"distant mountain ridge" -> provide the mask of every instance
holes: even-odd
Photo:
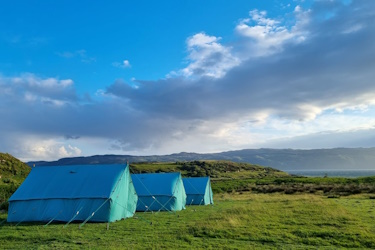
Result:
[[[97,155],[85,157],[81,157],[63,158],[59,160],[50,162],[44,161],[34,161],[26,163],[30,166],[34,165],[39,166],[91,164],[105,164],[126,163],[128,160],[130,163],[141,162],[172,162],[183,161],[206,160],[226,160],[236,162],[243,162],[265,166],[283,170],[300,170],[315,169],[319,170],[336,169],[375,169],[375,148],[335,148],[331,149],[315,149],[307,150],[285,149],[248,149],[215,153],[204,154],[183,152],[174,154],[166,155],[137,156],[129,155]]]

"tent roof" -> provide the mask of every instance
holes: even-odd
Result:
[[[209,177],[193,177],[191,178],[183,178],[184,187],[186,192],[186,194],[205,194],[207,185],[209,181]]]
[[[83,165],[61,166],[53,166],[37,167],[33,168],[28,177],[11,197],[8,201],[21,200],[44,199],[54,199],[93,198],[109,198],[113,189],[126,168],[126,165]]]
[[[174,193],[176,185],[181,175],[180,173],[152,173],[148,174],[132,174],[132,180],[136,191],[139,196],[162,195],[166,195],[170,196]]]

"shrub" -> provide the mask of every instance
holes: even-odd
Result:
[[[9,207],[9,202],[7,201],[3,201],[5,202],[0,203],[0,210],[6,210],[7,211]]]
[[[285,190],[285,192],[283,193],[288,194],[293,194],[297,191],[292,188],[289,189]]]
[[[8,178],[5,178],[1,181],[4,181],[2,182],[7,184],[11,182],[12,181]]]
[[[333,195],[328,195],[327,198],[340,198],[340,195],[339,195],[331,194]]]

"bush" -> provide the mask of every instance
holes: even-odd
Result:
[[[2,182],[7,184],[11,182],[12,181],[8,178],[5,178],[1,181],[4,181]]]
[[[336,195],[334,194],[332,195],[328,195],[327,198],[340,198],[340,195]]]
[[[297,191],[292,188],[289,189],[285,190],[285,192],[283,193],[288,194],[293,194]]]
[[[3,201],[5,202],[0,203],[0,210],[4,210],[8,211],[9,206],[9,202],[7,201]]]

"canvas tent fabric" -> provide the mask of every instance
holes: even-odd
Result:
[[[211,186],[211,182],[209,177],[192,177],[190,178],[183,178],[184,187],[186,192],[187,198],[186,204],[189,205],[204,205],[213,204],[213,195]]]
[[[181,173],[151,173],[149,174],[132,174],[133,183],[138,196],[137,211],[177,211],[185,209],[186,199],[186,195],[182,181]]]
[[[23,183],[9,199],[8,222],[12,222],[35,221],[44,222],[52,220],[56,221],[67,222],[74,218],[74,221],[83,221],[92,216],[88,221],[97,222],[111,222],[133,216],[136,207],[137,197],[127,165],[112,164],[114,165],[86,165],[56,166],[34,167]]]

